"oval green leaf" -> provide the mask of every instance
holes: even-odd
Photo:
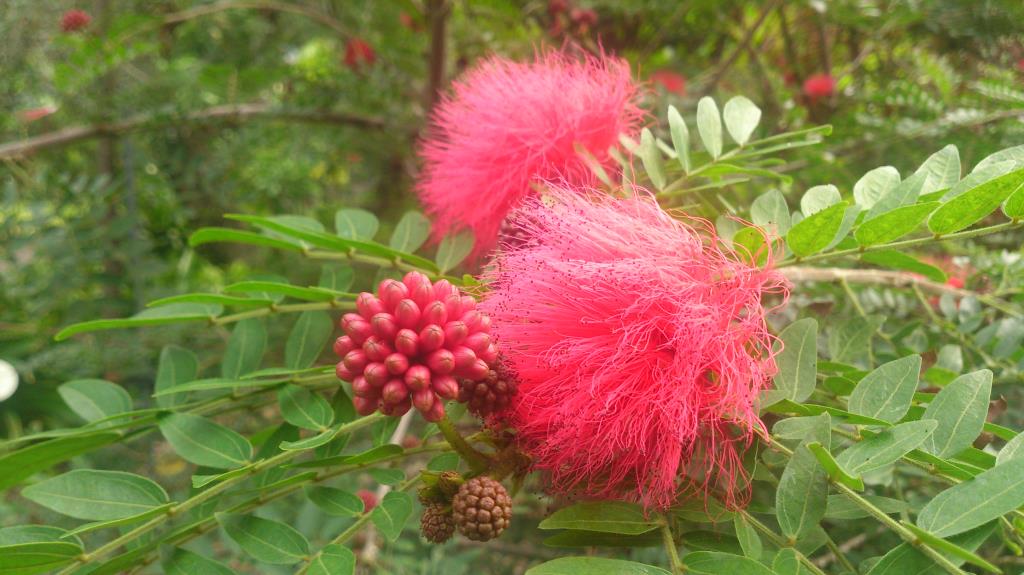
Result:
[[[248,554],[259,561],[272,564],[294,564],[309,555],[309,544],[303,535],[290,526],[283,523],[251,515],[241,515],[218,513],[216,519],[228,535],[233,540]]]
[[[919,227],[929,215],[939,207],[939,202],[927,202],[897,208],[866,221],[855,231],[854,236],[860,245],[867,246],[889,243],[912,232]]]
[[[935,211],[928,220],[928,227],[934,234],[948,234],[964,229],[979,221],[997,209],[1001,203],[1024,186],[1024,169],[1019,169],[986,182],[948,201]]]
[[[836,237],[842,225],[848,202],[844,201],[829,207],[802,220],[793,226],[786,236],[787,243],[794,254],[800,257],[810,256],[826,248]]]
[[[939,457],[948,457],[956,454],[970,446],[982,431],[988,411],[993,373],[988,370],[980,370],[960,376],[940,391],[932,400],[920,419],[932,419],[938,421],[938,427],[926,440],[922,445],[922,450]]]
[[[1014,459],[984,472],[969,480],[954,486],[940,493],[929,501],[922,509],[917,520],[917,526],[940,537],[959,534],[989,522],[1024,505],[1024,459]]]
[[[66,382],[58,387],[58,392],[67,405],[78,415],[88,422],[97,421],[118,414],[132,411],[132,400],[127,391],[120,386],[109,381],[97,379],[82,379]]]
[[[862,378],[853,391],[849,400],[849,412],[871,417],[894,423],[899,421],[907,414],[917,388],[921,365],[921,356],[912,355],[883,364]]]
[[[278,399],[284,419],[297,427],[318,431],[323,431],[332,423],[334,414],[330,404],[321,396],[297,385],[287,385],[278,391]]]
[[[310,367],[321,353],[331,336],[334,328],[330,315],[323,311],[305,311],[300,315],[288,337],[285,349],[285,364],[287,368],[298,369]]]
[[[230,469],[246,465],[252,456],[252,447],[246,438],[228,428],[196,415],[181,413],[176,413],[162,417],[159,421],[160,431],[174,449],[176,453],[189,462],[218,469]]]
[[[59,513],[75,518],[89,520],[114,520],[134,516],[168,503],[168,497],[163,488],[146,478],[129,473],[114,471],[79,469],[63,474],[24,488],[21,494],[26,498]]]
[[[392,542],[398,538],[412,513],[413,507],[413,499],[408,493],[397,491],[389,491],[371,513],[371,520],[382,535]]]
[[[236,379],[258,369],[266,348],[267,340],[267,334],[264,322],[259,318],[248,318],[237,323],[233,329],[221,363],[221,374],[224,379]]]
[[[640,506],[632,503],[611,501],[583,502],[558,510],[539,524],[539,529],[569,529],[629,535],[638,535],[659,528],[655,516],[646,515]]]
[[[562,557],[538,565],[527,570],[524,575],[670,575],[668,571],[654,566],[629,561],[596,557]]]

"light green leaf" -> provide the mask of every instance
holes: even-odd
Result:
[[[922,195],[950,188],[960,180],[961,166],[958,150],[955,145],[950,144],[930,156],[918,169],[916,173],[924,173],[925,177],[921,191]]]
[[[322,267],[320,277],[317,286],[323,288],[336,292],[346,292],[350,289],[354,279],[354,270],[348,266],[341,266],[329,265]]]
[[[6,546],[24,543],[64,541],[75,543],[81,545],[81,541],[76,537],[63,538],[68,534],[65,530],[54,526],[42,525],[15,525],[12,526],[0,528],[0,546]]]
[[[161,564],[166,575],[233,575],[234,571],[220,563],[184,549],[176,547]]]
[[[290,384],[283,387],[278,391],[278,399],[284,419],[295,426],[316,431],[323,431],[332,423],[334,414],[330,404],[321,396],[302,387]]]
[[[842,201],[841,196],[837,188],[833,185],[818,185],[807,190],[801,199],[801,211],[804,216],[810,216]]]
[[[721,156],[723,143],[721,121],[718,108],[713,98],[706,96],[699,100],[696,116],[698,131],[704,146],[714,160]]]
[[[456,234],[447,236],[440,242],[435,259],[441,273],[446,273],[461,263],[472,251],[474,244],[474,236],[472,231],[466,230]]]
[[[746,519],[744,515],[738,513],[734,517],[734,526],[737,540],[738,540],[745,556],[755,560],[759,560],[763,551],[763,544],[755,528]]]
[[[181,413],[175,413],[160,418],[159,423],[160,430],[179,456],[195,464],[220,469],[229,469],[247,464],[252,455],[252,448],[248,440],[233,430],[196,415]]]
[[[925,173],[915,173],[895,186],[875,202],[873,206],[869,209],[865,219],[872,219],[882,214],[893,210],[900,207],[914,204],[917,200],[919,196],[926,177]]]
[[[853,188],[853,193],[856,204],[865,209],[871,209],[876,202],[899,184],[901,179],[898,171],[893,166],[883,166],[869,171],[856,182]]]
[[[0,546],[0,573],[7,575],[32,575],[46,573],[70,563],[84,551],[81,546],[68,542],[31,542],[4,546]]]
[[[1001,448],[997,455],[996,461],[996,465],[998,465],[1020,457],[1024,455],[1024,451],[1020,450],[1024,445],[1024,433],[1018,433]]]
[[[826,413],[818,416],[818,423],[795,450],[793,455],[783,471],[776,493],[776,510],[778,522],[783,533],[792,540],[796,540],[816,527],[823,516],[826,509],[828,492],[828,477],[807,445],[816,442],[824,446],[830,445],[830,418]]]
[[[343,489],[321,486],[306,486],[305,491],[308,498],[325,513],[332,516],[351,517],[361,514],[364,509],[364,502],[356,495]]]
[[[669,572],[657,567],[630,561],[597,557],[562,557],[541,564],[528,569],[524,575],[664,575],[669,575]]]
[[[891,249],[864,253],[860,256],[862,261],[887,268],[918,273],[938,283],[943,283],[947,282],[947,276],[941,269],[924,263],[905,253]]]
[[[783,547],[778,552],[772,562],[772,569],[776,575],[803,575],[809,572],[804,569],[799,560],[796,550],[790,547]]]
[[[1015,164],[1024,165],[1024,144],[1008,148],[994,152],[979,162],[972,171],[978,171],[986,168],[991,165],[1004,162],[1011,162]]]
[[[742,146],[747,143],[761,120],[761,110],[750,100],[743,96],[736,96],[727,101],[723,109],[723,116],[727,131],[736,143]]]
[[[948,201],[965,193],[985,183],[1005,175],[1015,170],[1016,163],[1009,161],[988,165],[980,169],[976,168],[960,181],[946,192],[941,198],[944,201]]]
[[[408,493],[397,491],[389,491],[371,513],[371,520],[380,532],[390,541],[396,541],[413,511],[413,499]]]
[[[790,212],[784,196],[779,190],[773,189],[755,198],[751,205],[751,219],[754,224],[776,235],[783,236],[790,230],[791,224]]]
[[[696,551],[686,555],[683,560],[687,568],[687,573],[698,575],[776,575],[772,570],[752,559],[727,553],[708,551]]]
[[[54,511],[74,518],[90,520],[110,520],[130,517],[168,503],[168,496],[161,486],[144,477],[125,472],[78,469],[46,480],[22,489],[22,496]]]
[[[955,557],[978,566],[992,573],[1000,573],[1001,571],[998,567],[973,552],[947,540],[919,528],[910,522],[904,520],[899,522],[920,540],[929,547],[938,551],[945,555]]]
[[[359,240],[372,240],[379,227],[379,222],[376,216],[372,213],[366,210],[355,208],[343,208],[335,212],[335,230],[337,235],[344,238]]]
[[[559,510],[539,523],[539,529],[569,529],[629,535],[638,535],[658,528],[656,517],[646,514],[640,506],[632,503],[612,501],[603,501],[599,502],[580,502]]]
[[[304,450],[313,449],[325,445],[333,440],[337,434],[337,430],[333,429],[326,429],[317,435],[303,439],[299,439],[291,441],[281,441],[278,447],[282,450]]]
[[[334,326],[329,314],[322,311],[305,311],[300,315],[288,337],[285,348],[285,366],[295,369],[309,367],[314,363],[323,350],[333,332]]]
[[[988,410],[993,374],[988,370],[979,370],[958,377],[938,393],[928,406],[921,419],[932,419],[938,421],[938,428],[930,435],[922,446],[924,451],[940,457],[948,457],[956,454],[970,446],[982,430]]]
[[[225,292],[279,294],[301,300],[317,302],[324,301],[330,301],[335,298],[334,294],[327,290],[310,287],[302,287],[280,282],[251,280],[234,283],[223,288]]]
[[[189,350],[177,346],[169,345],[163,348],[160,355],[154,391],[156,395],[167,389],[189,381],[195,380],[198,372],[198,359],[194,353]],[[156,402],[158,406],[167,408],[186,403],[188,399],[186,395],[157,397]]]
[[[859,491],[864,491],[864,486],[863,482],[859,477],[852,475],[839,464],[831,454],[829,450],[817,442],[812,442],[807,444],[807,448],[812,452],[822,467],[833,481],[844,485],[852,489]]]
[[[922,420],[903,423],[870,436],[848,448],[838,456],[837,460],[840,465],[854,475],[860,475],[894,462],[923,443],[939,424],[933,420]]]
[[[811,318],[804,318],[789,325],[779,335],[779,341],[774,345],[783,347],[776,357],[778,371],[773,381],[775,389],[770,390],[766,393],[763,405],[770,405],[782,399],[788,399],[799,403],[808,398],[814,390],[817,368],[817,322]]]
[[[979,221],[997,209],[1002,202],[1024,187],[1024,169],[1019,169],[986,182],[950,200],[937,209],[928,220],[928,229],[937,234],[948,234],[964,229]]]
[[[674,106],[668,106],[668,118],[672,142],[678,157],[678,160],[685,173],[689,174],[691,167],[689,149],[689,133],[685,121]]]
[[[641,143],[638,151],[645,170],[651,181],[659,191],[665,188],[666,183],[665,176],[662,165],[662,159],[655,139],[649,128],[643,128],[641,135]]]
[[[845,495],[838,494],[829,496],[825,518],[834,520],[857,519],[871,516],[858,504]],[[861,496],[866,499],[874,506],[887,514],[896,514],[909,510],[909,505],[905,501],[874,495],[866,494]]]
[[[309,544],[303,535],[290,526],[280,522],[266,519],[251,515],[241,515],[217,513],[216,518],[227,534],[233,540],[248,554],[261,562],[273,564],[294,564],[309,554]]]
[[[431,226],[429,220],[421,213],[414,211],[407,211],[395,227],[388,245],[397,250],[412,253],[419,249],[426,240],[430,232]]]
[[[916,354],[885,363],[862,378],[853,391],[849,400],[849,410],[854,413],[876,418],[895,423],[902,419],[909,409],[917,386],[921,365],[921,357]]]
[[[344,546],[337,544],[327,544],[311,562],[306,572],[306,575],[351,575],[355,572],[356,558],[353,552]]]
[[[796,256],[801,257],[812,255],[826,248],[838,234],[842,225],[848,202],[843,201],[802,220],[793,226],[786,235],[787,243]]]
[[[88,422],[97,421],[118,414],[132,411],[132,400],[128,392],[118,385],[104,380],[96,379],[82,379],[67,382],[56,388],[59,394],[67,405],[78,415]]]
[[[1013,459],[980,474],[972,479],[954,486],[940,493],[929,501],[922,509],[917,520],[918,527],[941,537],[959,534],[989,522],[1024,505],[1024,459]]]
[[[57,341],[61,341],[75,335],[82,333],[102,330],[163,325],[196,321],[210,321],[219,315],[224,309],[219,305],[192,303],[180,303],[146,309],[128,318],[95,320],[74,324],[64,328],[53,337]]]
[[[249,318],[238,322],[233,329],[221,363],[221,374],[224,379],[236,379],[259,368],[267,343],[267,333],[263,320],[259,318]]]
[[[108,431],[68,437],[63,437],[41,442],[1,455],[0,461],[0,491],[17,484],[36,473],[76,456],[114,442],[123,437],[120,432]]]
[[[294,243],[270,237],[266,235],[249,231],[218,227],[206,227],[198,230],[189,237],[189,245],[193,247],[209,243],[218,243],[223,242],[238,243],[295,251],[301,251],[302,247]]]
[[[855,231],[855,237],[860,245],[867,246],[889,243],[916,230],[927,217],[940,206],[939,202],[926,202],[897,208],[866,221]]]
[[[268,299],[232,296],[222,294],[206,293],[190,293],[162,298],[146,303],[147,307],[156,307],[166,305],[181,303],[195,303],[220,305],[228,307],[255,308],[267,307],[273,304],[273,300]]]
[[[1006,216],[1016,221],[1024,217],[1024,185],[1010,195],[1004,203],[1002,210]]]
[[[933,575],[937,569],[941,570],[932,559],[908,543],[903,543],[889,551],[878,563],[876,563],[866,575]],[[951,537],[947,540],[965,549],[975,550],[992,534],[995,524],[991,523],[959,535]],[[960,565],[963,561],[944,553],[955,565]]]

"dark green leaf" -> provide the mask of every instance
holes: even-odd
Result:
[[[335,296],[330,291],[313,287],[301,287],[279,282],[250,280],[235,283],[222,288],[227,292],[250,293],[269,293],[280,294],[300,300],[317,302],[334,300]]]
[[[882,365],[868,374],[858,383],[849,399],[849,410],[854,413],[876,418],[894,423],[899,421],[907,414],[917,387],[921,364],[921,356],[911,355]]]
[[[121,438],[122,434],[118,432],[97,432],[84,435],[59,438],[41,442],[0,456],[0,490],[5,489],[17,484],[36,473],[77,456],[114,442]]]
[[[782,399],[789,399],[795,402],[802,402],[810,396],[814,388],[817,370],[817,322],[811,318],[805,318],[792,323],[781,332],[779,337],[782,350],[776,357],[778,370],[773,382],[776,389],[767,391],[763,405],[770,405]]]
[[[813,215],[802,220],[793,226],[786,235],[787,243],[795,255],[802,257],[812,255],[826,248],[838,234],[842,225],[848,202],[844,201],[818,212]]]
[[[157,396],[163,391],[178,385],[195,380],[198,372],[198,359],[194,353],[178,346],[168,345],[163,348],[160,355],[154,391]],[[158,406],[166,408],[173,407],[187,402],[187,396],[183,395],[163,396],[157,397],[156,402]]]
[[[630,535],[638,535],[658,528],[656,517],[645,513],[639,505],[625,502],[602,501],[600,502],[583,502],[558,510],[539,524],[539,529],[570,529]]]
[[[249,442],[235,431],[196,415],[181,413],[174,413],[161,418],[158,423],[161,432],[181,458],[196,464],[219,469],[229,469],[247,464],[252,455],[252,449]]]
[[[687,554],[683,559],[688,573],[704,575],[775,575],[773,571],[767,567],[750,558],[720,552],[698,551]]]
[[[316,431],[323,431],[333,422],[333,411],[329,403],[321,396],[297,385],[287,385],[278,390],[278,399],[284,419],[295,426]]]
[[[228,307],[255,308],[267,307],[275,303],[271,300],[267,299],[231,296],[221,294],[205,293],[191,293],[163,298],[147,303],[147,307],[155,307],[172,304],[181,303],[195,303],[221,305]]]
[[[74,518],[90,520],[110,520],[133,516],[168,503],[168,496],[161,486],[143,477],[125,472],[80,469],[68,472],[22,489],[22,496],[54,511]]]
[[[390,541],[395,541],[401,533],[413,510],[413,499],[408,493],[397,491],[392,491],[387,493],[377,506],[371,511],[371,520],[380,532]]]
[[[921,419],[933,419],[938,421],[938,427],[926,440],[922,447],[924,451],[940,457],[949,457],[970,446],[982,430],[988,410],[993,374],[988,370],[980,370],[960,376],[940,391],[927,407]]]
[[[259,318],[250,318],[238,322],[233,329],[221,363],[221,374],[224,379],[236,379],[259,368],[267,343],[267,333],[263,320]]]
[[[166,575],[233,575],[235,572],[220,563],[184,549],[178,548],[170,552],[169,556],[161,564]]]
[[[361,514],[364,509],[363,501],[357,495],[345,490],[322,486],[308,486],[305,490],[306,496],[324,512],[332,516],[351,517]]]
[[[372,240],[379,227],[379,222],[376,216],[372,213],[363,209],[353,208],[344,208],[339,210],[335,214],[335,229],[338,236],[345,238],[357,240]]]
[[[940,204],[936,202],[927,202],[900,207],[866,221],[858,228],[854,235],[860,245],[867,246],[889,243],[914,231]]]
[[[935,420],[923,420],[903,423],[868,437],[839,454],[838,462],[852,474],[859,475],[892,463],[922,444],[938,425]]]
[[[1024,186],[1024,169],[1019,169],[986,182],[948,201],[935,211],[928,220],[928,228],[935,234],[947,234],[961,230],[979,221],[997,209],[1002,202]]]
[[[250,515],[239,515],[219,513],[215,516],[229,537],[233,540],[248,554],[261,562],[273,564],[294,564],[309,554],[309,544],[303,535],[290,526],[283,523]]]
[[[61,385],[57,388],[58,392],[67,405],[78,415],[88,422],[97,421],[118,414],[132,411],[132,400],[128,392],[118,385],[104,380],[96,379],[83,379],[68,382]]]
[[[344,546],[337,544],[327,544],[311,562],[306,572],[306,575],[353,575],[356,563],[356,558],[353,552]]]
[[[300,315],[288,337],[285,348],[285,365],[290,368],[305,368],[312,365],[323,350],[333,332],[334,327],[330,315],[322,311],[305,311]]]
[[[823,516],[826,508],[828,491],[828,477],[807,445],[816,442],[824,446],[830,445],[830,418],[826,413],[818,417],[818,423],[795,450],[793,455],[783,471],[776,494],[776,510],[778,522],[783,533],[792,540],[796,540],[815,527]]]
[[[944,284],[948,278],[942,270],[936,267],[922,262],[907,254],[894,250],[880,250],[861,254],[861,260],[867,263],[898,270],[914,272],[922,275],[933,281]]]

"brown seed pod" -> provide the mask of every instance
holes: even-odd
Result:
[[[452,506],[454,522],[460,533],[472,541],[487,541],[498,537],[510,524],[512,507],[510,498],[504,486],[495,479],[485,476],[480,476],[466,481],[459,489],[453,499]]]
[[[455,529],[455,525],[451,511],[444,504],[428,504],[424,510],[421,519],[421,534],[427,540],[434,543],[443,543],[452,537]]]

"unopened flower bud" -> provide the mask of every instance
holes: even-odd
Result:
[[[374,334],[369,322],[360,319],[360,321],[354,321],[349,324],[349,328],[346,332],[355,345],[361,346],[367,338]]]
[[[473,381],[479,381],[486,378],[490,370],[489,365],[481,359],[477,358],[470,366],[464,369],[456,369],[456,374]]]
[[[430,385],[431,375],[430,369],[422,365],[413,365],[405,372],[404,381],[407,387],[413,391],[417,391],[429,389]]]
[[[434,298],[443,302],[449,296],[458,293],[457,289],[446,279],[441,279],[434,283],[433,286]]]
[[[402,282],[392,279],[388,279],[381,282],[379,289],[378,294],[387,309],[394,309],[398,302],[409,296],[409,288]]]
[[[409,391],[404,382],[398,379],[393,379],[386,383],[381,391],[381,398],[385,404],[393,406],[398,404],[409,396]]]
[[[421,322],[426,325],[432,324],[443,325],[447,322],[448,316],[447,309],[443,303],[435,300],[430,302],[425,306],[423,308]]]
[[[336,375],[340,380],[347,381],[351,381],[356,375],[346,367],[343,361],[339,361],[336,365]]]
[[[361,349],[354,349],[344,356],[343,361],[346,368],[353,373],[357,374],[361,374],[363,370],[369,361],[366,353]]]
[[[483,352],[478,354],[478,357],[486,362],[490,365],[494,365],[497,360],[499,355],[499,351],[497,346],[492,342]]]
[[[463,321],[452,321],[445,324],[444,331],[444,340],[448,347],[458,346],[464,341],[469,334],[469,328]]]
[[[397,322],[394,316],[389,313],[383,312],[374,315],[370,321],[374,334],[386,341],[391,340],[395,335],[398,329]]]
[[[461,296],[454,294],[445,298],[444,301],[449,317],[456,318],[462,316],[462,309]]]
[[[419,350],[423,352],[431,352],[440,348],[444,345],[445,339],[443,328],[438,325],[432,324],[424,327],[419,334],[418,341]]]
[[[360,397],[357,396],[353,398],[353,404],[358,414],[364,416],[369,415],[376,411],[379,404],[379,400]]]
[[[410,329],[402,329],[398,331],[395,340],[395,346],[397,351],[407,356],[415,356],[418,352],[419,337],[416,332]]]
[[[424,419],[429,422],[437,422],[445,417],[445,411],[444,402],[436,399],[435,400],[429,411],[423,413]]]
[[[482,313],[476,310],[471,310],[464,313],[460,319],[466,325],[470,332],[475,332],[480,331],[479,327],[481,319],[484,315]]]
[[[421,310],[434,300],[434,293],[432,287],[429,283],[421,284],[411,290],[410,299],[416,302]]]
[[[472,310],[476,309],[476,299],[471,296],[465,295],[460,297],[460,303],[462,314],[464,314]]]
[[[442,375],[451,373],[455,368],[455,357],[451,351],[446,349],[440,349],[430,354],[427,359],[427,365],[433,373]]]
[[[387,382],[391,375],[384,363],[374,362],[375,363],[370,363],[364,368],[363,375],[370,384],[372,386],[379,389]]]
[[[440,375],[432,378],[431,385],[432,390],[441,398],[447,400],[452,400],[457,398],[459,394],[459,386],[457,380],[453,377],[449,375]]]
[[[399,417],[408,412],[412,408],[410,398],[406,398],[405,400],[395,405],[381,404],[381,412],[388,416]]]
[[[402,281],[408,288],[411,295],[416,288],[422,285],[432,286],[428,277],[421,272],[415,271],[411,271],[406,273]]]
[[[426,389],[421,389],[413,392],[412,399],[413,406],[422,413],[426,414],[433,406],[436,400],[434,392],[428,388]]]
[[[471,349],[476,353],[478,357],[489,348],[488,347],[491,343],[491,339],[489,334],[480,332],[470,334],[462,344]]]
[[[356,347],[354,343],[350,337],[346,335],[337,338],[333,345],[333,352],[340,358]]]
[[[362,316],[356,313],[345,313],[340,319],[339,326],[340,324],[341,329],[347,333],[351,330],[351,326],[353,323],[366,321]]]
[[[382,361],[394,351],[378,336],[370,336],[364,343],[362,347],[363,350],[370,361],[378,362]]]
[[[452,352],[454,360],[454,367],[456,371],[461,371],[469,369],[477,359],[475,353],[467,347],[461,346],[453,348]]]
[[[361,292],[356,299],[356,307],[359,313],[364,319],[369,320],[376,314],[385,311],[385,305],[372,294],[367,292]]]
[[[356,376],[351,383],[354,396],[370,399],[375,399],[379,397],[378,390],[373,387],[364,376]]]
[[[398,353],[394,353],[385,358],[384,364],[389,372],[394,375],[402,375],[409,367],[409,363],[408,359],[405,355]]]
[[[416,302],[411,299],[403,299],[395,309],[395,316],[397,323],[400,328],[417,328],[421,315],[420,307]]]

